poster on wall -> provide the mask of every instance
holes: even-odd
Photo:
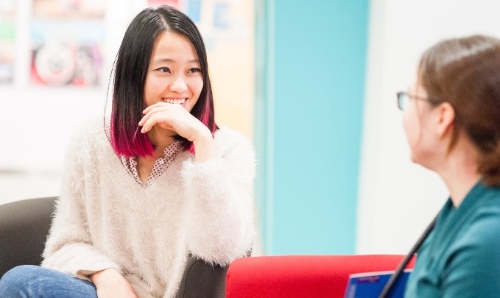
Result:
[[[15,28],[16,8],[17,4],[15,0],[0,0],[0,84],[8,84],[13,82],[14,78],[14,70],[15,37],[16,33]]]
[[[105,1],[99,0],[33,0],[33,10],[30,30],[31,42],[31,82],[38,85],[55,86],[100,86],[103,67],[103,49],[105,25],[104,21],[105,13]]]

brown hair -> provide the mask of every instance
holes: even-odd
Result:
[[[492,37],[481,35],[475,35],[467,37],[444,40],[431,47],[421,57],[418,76],[422,85],[426,89],[430,104],[436,106],[446,101],[455,109],[454,134],[449,148],[453,147],[460,132],[465,133],[479,150],[478,170],[486,184],[500,186],[500,40]]]

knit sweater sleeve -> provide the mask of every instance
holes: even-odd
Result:
[[[254,235],[253,222],[253,186],[255,175],[255,155],[253,146],[241,135],[226,128],[218,131],[215,136],[215,142],[217,150],[217,157],[213,160],[198,164],[192,158],[183,163],[182,177],[187,198],[187,203],[185,217],[186,239],[188,248],[192,254],[210,263],[226,265],[236,258],[244,256],[250,251]]]
[[[89,275],[98,271],[109,268],[114,268],[120,271],[119,266],[105,255],[93,247],[91,237],[87,229],[88,225],[86,213],[87,209],[85,202],[85,183],[92,174],[91,163],[93,150],[92,146],[91,133],[78,132],[70,144],[67,154],[63,182],[60,196],[57,201],[50,231],[43,254],[42,266],[64,272],[83,279],[88,279]]]

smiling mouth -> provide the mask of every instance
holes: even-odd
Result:
[[[172,104],[182,104],[186,102],[186,99],[184,98],[180,99],[163,99],[164,102]]]

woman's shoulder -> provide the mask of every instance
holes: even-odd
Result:
[[[500,251],[500,229],[498,228],[500,225],[500,197],[496,197],[494,200],[490,200],[489,204],[485,204],[477,209],[466,233],[465,238],[471,242],[477,244],[482,243],[481,247],[499,249]]]
[[[103,117],[92,117],[85,120],[77,126],[73,133],[73,136],[77,138],[86,138],[99,136],[104,133],[105,129],[105,121]]]
[[[245,138],[243,134],[242,133],[227,126],[220,126],[216,131],[214,135],[215,138],[238,138],[240,137]]]
[[[214,135],[214,140],[217,147],[225,147],[240,146],[244,146],[253,147],[251,143],[246,136],[242,133],[231,128],[223,126],[219,128]]]
[[[102,144],[106,142],[104,120],[102,117],[93,117],[88,119],[77,125],[71,136],[69,140],[70,142],[69,144],[70,150],[82,150],[86,148],[92,148],[99,144]]]
[[[221,127],[214,133],[214,139],[217,150],[222,151],[224,156],[228,152],[237,152],[242,155],[247,156],[250,158],[254,158],[255,153],[254,147],[250,140],[242,133],[231,128],[227,127]]]

